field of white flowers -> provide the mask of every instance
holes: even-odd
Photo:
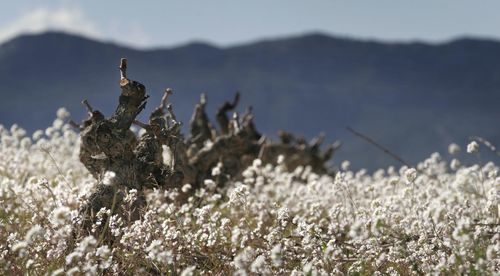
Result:
[[[306,167],[287,173],[282,163],[274,167],[256,160],[244,173],[243,181],[232,181],[227,188],[219,189],[210,178],[184,205],[176,204],[174,200],[180,191],[170,190],[151,190],[147,192],[147,207],[141,220],[126,222],[116,215],[107,217],[109,210],[101,210],[97,216],[103,218],[96,222],[95,232],[87,236],[74,234],[79,224],[78,209],[96,183],[78,159],[79,135],[65,122],[69,114],[61,108],[52,126],[29,137],[23,129],[13,125],[10,129],[0,127],[0,274],[30,274],[35,275],[126,274],[197,275],[201,274],[272,275],[335,275],[340,274],[385,275],[434,274],[500,274],[500,179],[497,165],[492,163],[463,165],[456,159],[447,164],[437,152],[414,168],[382,169],[371,175],[363,171],[351,172],[346,161],[335,178],[314,174]],[[465,150],[475,155],[483,149],[473,141]],[[114,242],[105,242],[101,231],[109,231]],[[451,144],[449,154],[456,154],[461,148]],[[133,202],[135,191],[130,190],[125,201]],[[191,185],[187,184],[181,190],[189,190]],[[220,172],[215,167],[212,174],[216,175]]]

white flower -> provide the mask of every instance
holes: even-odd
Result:
[[[127,194],[124,199],[124,201],[130,204],[134,202],[137,198],[137,193],[138,193],[137,189],[130,189],[127,193]]]
[[[112,262],[112,258],[111,251],[107,245],[105,245],[96,249],[96,251],[95,255],[100,258],[100,262],[101,260],[99,267],[102,269],[106,269],[110,267]]]
[[[114,182],[115,176],[116,178],[116,173],[112,171],[106,171],[102,180],[102,183],[105,185],[112,185]]]
[[[488,178],[492,179],[496,178],[497,174],[498,174],[498,170],[496,169],[494,169],[488,172]]]
[[[75,251],[69,254],[65,257],[66,263],[68,265],[72,264],[73,262],[82,258],[83,254],[79,251]]]
[[[285,159],[284,155],[282,155],[280,154],[277,159],[277,164],[278,164],[280,165],[284,163]]]
[[[285,207],[286,208],[281,208],[278,210],[277,217],[279,223],[282,227],[286,227],[290,218],[289,209]]]
[[[45,231],[44,230],[40,225],[35,225],[26,233],[25,237],[25,241],[29,243],[33,242],[36,238],[43,235]]]
[[[27,248],[28,244],[28,243],[24,241],[21,241],[17,243],[12,246],[12,251],[16,252],[16,251]]]
[[[251,271],[255,273],[263,272],[263,269],[265,265],[266,261],[264,256],[262,255],[260,255],[252,262],[251,267]]]
[[[66,206],[61,206],[53,210],[50,216],[50,220],[53,225],[57,227],[63,226],[67,224],[70,219],[70,212],[71,210]]]
[[[111,252],[107,244],[96,249],[96,256],[98,256],[102,258],[107,258],[110,254]]]
[[[74,275],[79,273],[77,272],[81,272],[80,271],[79,267],[75,266],[77,267],[74,267],[70,269],[65,273],[68,275]]]
[[[171,251],[165,251],[163,246],[161,240],[153,240],[151,243],[145,250],[148,254],[147,257],[152,260],[161,263],[165,265],[169,264],[173,262],[173,258],[172,253]]]
[[[204,180],[204,184],[207,188],[207,190],[211,191],[215,190],[216,186],[216,184],[213,180],[209,179],[205,179],[207,180]]]
[[[495,274],[499,263],[500,235],[495,226],[500,215],[500,167],[494,161],[481,164],[460,165],[457,157],[448,164],[436,153],[414,168],[380,169],[371,174],[366,171],[354,172],[345,163],[335,176],[311,173],[311,166],[302,166],[290,173],[281,165],[275,166],[258,161],[244,169],[246,178],[230,176],[224,187],[217,187],[217,193],[208,191],[215,187],[216,180],[201,181],[195,191],[193,182],[166,190],[151,189],[123,191],[123,204],[113,216],[109,208],[95,209],[91,231],[84,231],[82,227],[86,220],[80,209],[96,184],[94,178],[80,162],[78,150],[81,144],[78,134],[65,123],[67,119],[60,118],[48,131],[48,138],[39,130],[32,141],[18,125],[8,129],[0,125],[0,218],[0,275],[9,274],[9,268],[17,267],[20,273],[80,275],[115,274],[125,271],[135,275],[148,274],[147,266],[164,273],[191,275],[222,274],[230,271],[237,275],[340,275],[352,273],[399,275],[396,268],[418,261],[420,274]],[[136,196],[144,197],[145,201],[137,220],[129,219],[128,204]],[[108,171],[105,182],[109,184],[121,180],[120,175]],[[194,194],[183,202],[175,200],[181,191]],[[212,170],[214,175],[228,173],[221,163]],[[486,143],[477,139],[471,146],[473,152]],[[202,265],[217,259],[225,267]],[[449,145],[449,153],[456,154],[458,146]],[[293,161],[294,156],[288,155],[289,161],[281,155],[279,162]],[[50,149],[49,155],[38,147]],[[111,248],[109,238],[115,241]],[[477,255],[478,244],[482,253]],[[188,267],[195,262],[201,265]]]
[[[66,108],[62,107],[57,110],[57,118],[62,120],[67,119],[70,115],[69,111]]]
[[[221,174],[221,170],[223,166],[222,162],[218,162],[216,166],[212,169],[212,176],[217,176]]]
[[[51,276],[55,276],[64,275],[64,268],[61,268],[57,269],[53,271],[52,270]]]
[[[467,152],[470,153],[474,153],[478,151],[479,149],[479,144],[475,141],[470,142],[467,146]]]
[[[59,119],[57,119],[53,121],[53,123],[52,127],[57,130],[61,129],[62,128],[64,124],[63,120]]]
[[[412,183],[416,180],[417,176],[417,172],[415,168],[410,168],[406,170],[404,174],[405,174],[406,179],[408,183]]]
[[[38,130],[34,132],[32,136],[33,140],[36,141],[43,137],[44,133],[42,130]]]
[[[188,184],[184,184],[181,189],[182,192],[186,193],[192,188],[191,184],[187,183]]]
[[[92,248],[97,244],[97,241],[95,237],[93,236],[87,236],[81,241],[80,242],[78,248],[80,250],[83,252],[87,251]],[[106,213],[108,213],[107,211]]]
[[[351,164],[350,161],[346,160],[342,162],[341,167],[342,170],[345,171],[349,170]]]
[[[281,254],[282,249],[280,244],[276,244],[271,250],[271,254],[270,254],[273,265],[278,267],[282,265],[282,256],[281,258],[282,252]]]
[[[196,269],[196,266],[190,266],[186,268],[181,272],[181,274],[179,275],[184,276],[193,276]]]
[[[459,160],[455,159],[452,159],[451,163],[450,164],[450,168],[453,170],[458,170],[460,166],[461,165]]]
[[[45,131],[45,135],[48,137],[52,137],[57,131],[54,127],[48,127]]]
[[[448,151],[451,155],[455,155],[459,153],[460,151],[460,146],[454,143],[453,143],[448,146]]]
[[[307,275],[313,275],[313,267],[312,263],[309,262],[307,263],[303,266],[303,273]]]
[[[229,203],[233,205],[242,205],[246,204],[246,200],[248,193],[249,195],[248,188],[248,187],[240,184],[230,193],[229,198]]]
[[[262,161],[259,159],[255,159],[253,162],[253,167],[257,168],[261,166],[262,165]]]
[[[393,186],[397,185],[398,184],[400,180],[399,177],[394,176],[390,178],[389,179],[389,184]]]

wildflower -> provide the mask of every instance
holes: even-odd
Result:
[[[489,171],[488,174],[488,178],[493,179],[497,177],[498,171],[497,169],[493,169]]]
[[[195,272],[196,266],[190,266],[186,268],[181,272],[181,274],[179,275],[184,276],[191,276],[195,275],[194,272]]]
[[[30,269],[35,262],[34,260],[30,259],[26,262],[26,269]]]
[[[67,119],[70,115],[69,111],[66,108],[62,107],[58,109],[56,115],[57,113],[57,118],[61,120],[63,120]]]
[[[51,276],[55,276],[64,275],[64,268],[61,268],[57,269],[53,271],[52,270]]]
[[[454,155],[458,154],[460,151],[460,146],[454,143],[453,143],[448,146],[448,150],[449,154]]]
[[[45,131],[45,135],[48,137],[52,137],[55,133],[57,130],[53,127],[48,127]]]
[[[398,184],[400,180],[399,177],[394,176],[394,177],[389,178],[389,184],[392,186],[394,186]]]
[[[107,245],[105,245],[96,249],[96,256],[100,258],[101,262],[98,266],[102,269],[106,269],[110,267],[111,266],[112,258],[111,251]]]
[[[134,202],[137,198],[137,189],[130,189],[127,193],[127,194],[124,199],[125,202],[130,204]]]
[[[44,229],[39,225],[35,225],[26,233],[25,237],[25,241],[29,243],[33,241],[38,237],[43,235],[44,231]]]
[[[84,252],[94,247],[97,243],[97,241],[94,236],[86,236],[79,244],[79,249]]]
[[[455,159],[452,159],[451,163],[450,164],[450,168],[453,170],[458,170],[458,169],[460,166],[461,165],[459,160]]]
[[[406,179],[408,183],[412,183],[416,180],[417,176],[417,172],[415,168],[410,168],[406,170],[404,174],[405,174]]]
[[[70,265],[71,264],[77,260],[79,260],[84,255],[79,251],[74,251],[66,256],[65,261],[66,261],[66,265]]]
[[[215,190],[216,186],[216,184],[213,180],[209,179],[205,179],[207,180],[204,180],[204,184],[207,188],[210,192],[211,191]]]
[[[270,256],[274,266],[278,267],[282,265],[283,262],[282,257],[282,252],[281,254],[282,249],[280,244],[276,244],[271,250]]]
[[[286,227],[290,218],[289,209],[285,207],[286,208],[280,208],[278,211],[278,213],[277,218],[279,223],[282,227]]]
[[[221,174],[222,166],[223,166],[222,162],[218,162],[216,166],[212,169],[212,176],[217,176]]]
[[[248,187],[240,184],[240,185],[235,188],[231,193],[229,197],[229,203],[233,205],[242,205],[246,204],[246,198],[249,193],[248,191]]]
[[[31,142],[30,138],[26,137],[22,138],[21,142],[21,146],[23,149],[27,149],[31,146]]]
[[[74,267],[70,269],[65,273],[68,275],[75,275],[79,273],[80,271],[79,267]]]
[[[16,251],[27,248],[28,247],[28,243],[25,241],[21,241],[17,243],[12,246],[12,251],[16,252]]]
[[[252,263],[250,269],[252,272],[257,273],[262,273],[264,269],[263,269],[265,265],[266,261],[265,262],[265,258],[263,255],[259,255]]]
[[[345,171],[349,170],[351,163],[347,160],[346,160],[342,162],[341,167],[343,171]]]
[[[188,183],[184,185],[183,186],[181,189],[182,192],[186,193],[192,188],[191,184]]]
[[[111,252],[108,246],[106,245],[105,245],[98,248],[97,248],[96,252],[96,256],[98,256],[102,258],[107,258],[110,254]]]
[[[277,164],[279,165],[284,164],[285,159],[284,155],[279,155],[277,159]]]
[[[499,265],[500,237],[496,224],[500,213],[500,187],[499,166],[493,162],[463,166],[457,158],[450,161],[448,169],[439,154],[434,154],[414,168],[402,167],[398,172],[395,168],[381,169],[370,175],[365,171],[351,172],[346,163],[335,176],[314,174],[304,165],[295,172],[287,172],[283,166],[274,166],[256,161],[245,170],[245,179],[240,182],[229,179],[222,189],[217,189],[215,180],[207,179],[194,191],[192,184],[165,190],[127,190],[123,202],[133,202],[138,193],[145,196],[144,214],[138,220],[132,221],[120,211],[113,215],[106,207],[94,213],[95,234],[85,237],[86,231],[78,231],[85,221],[78,209],[86,194],[95,184],[93,178],[80,163],[77,147],[80,142],[77,134],[64,123],[66,119],[59,118],[49,131],[49,138],[40,130],[30,139],[18,125],[10,129],[0,126],[0,198],[3,218],[0,223],[0,275],[9,274],[13,266],[21,274],[73,275],[118,274],[123,271],[139,275],[147,274],[149,268],[154,267],[160,272],[187,275],[220,274],[231,270],[237,275],[302,275],[307,273],[321,275],[341,275],[350,273],[398,275],[411,270],[410,264],[418,263],[420,274],[495,274]],[[181,203],[172,200],[180,192],[193,192],[197,195]],[[194,261],[202,263],[218,258],[216,266],[190,266]],[[211,172],[216,176],[225,172],[220,162]],[[119,180],[108,171],[106,183],[110,185]],[[398,184],[403,182],[414,183],[420,179],[418,188]],[[419,175],[419,170],[436,175],[436,179]],[[450,154],[457,154],[458,145],[449,145]],[[47,198],[48,187],[57,201]],[[51,150],[50,155],[40,150],[40,146]],[[478,140],[471,151],[477,151],[480,144]],[[106,230],[103,241],[98,230]],[[281,155],[278,163],[287,161]],[[109,237],[115,241],[110,248]],[[51,158],[57,161],[58,169]]]
[[[52,211],[50,218],[50,220],[55,227],[58,227],[66,225],[70,218],[70,209],[66,206],[60,206]]]
[[[470,142],[467,146],[467,152],[469,153],[473,153],[478,152],[479,148],[479,144],[475,141]]]
[[[116,178],[116,173],[111,171],[106,171],[102,180],[102,183],[105,185],[112,185],[114,182],[115,176]]]
[[[64,124],[63,120],[59,119],[55,119],[57,120],[54,120],[52,127],[56,130],[60,130],[63,126]]]
[[[255,159],[253,162],[253,167],[258,168],[258,167],[262,166],[262,161],[259,159]]]
[[[42,130],[38,130],[34,132],[32,136],[33,140],[36,141],[43,137],[44,133]]]
[[[145,250],[148,254],[148,258],[154,261],[156,261],[165,265],[167,265],[173,262],[173,258],[172,253],[173,252],[164,250],[164,248],[161,241],[159,240],[153,240],[151,243]]]

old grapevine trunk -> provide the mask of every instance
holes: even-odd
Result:
[[[157,188],[179,189],[184,183],[190,183],[195,191],[206,178],[213,178],[221,188],[230,178],[236,178],[254,159],[259,158],[268,163],[275,163],[279,155],[283,155],[287,169],[292,170],[299,166],[311,166],[312,170],[319,173],[328,172],[327,162],[338,145],[333,143],[326,151],[319,150],[323,137],[316,139],[309,143],[288,133],[282,132],[280,142],[268,142],[255,128],[251,108],[241,117],[235,112],[230,120],[228,113],[235,109],[239,101],[239,92],[232,102],[227,102],[220,106],[216,115],[219,126],[218,130],[211,124],[205,111],[206,97],[202,95],[200,103],[196,105],[190,124],[190,135],[185,140],[181,132],[181,125],[167,100],[172,93],[171,89],[166,89],[160,105],[152,111],[146,124],[135,119],[145,107],[148,96],[144,85],[127,77],[127,60],[122,58],[120,66],[120,85],[121,91],[118,105],[113,115],[107,119],[101,112],[94,110],[87,101],[83,101],[88,111],[88,118],[80,124],[72,123],[81,130],[80,160],[98,181],[96,189],[89,197],[87,202],[80,210],[84,228],[88,230],[95,220],[95,215],[104,207],[113,213],[122,214],[121,208],[124,197],[132,189],[137,190],[137,196],[131,204],[132,208],[126,219],[139,219],[141,208],[145,206],[144,189]],[[146,130],[140,137],[130,130],[132,123]],[[164,147],[170,151],[170,163],[163,159]],[[221,174],[212,177],[211,171],[214,166],[219,166]],[[188,195],[181,192],[178,200],[185,200]]]

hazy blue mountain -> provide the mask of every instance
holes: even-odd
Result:
[[[79,120],[85,116],[80,101],[86,98],[97,108],[109,114],[113,111],[118,94],[118,65],[120,56],[129,58],[129,76],[145,84],[150,95],[148,110],[157,104],[164,88],[171,87],[175,93],[172,100],[179,117],[187,124],[194,105],[202,91],[208,93],[210,110],[214,110],[223,100],[232,98],[235,91],[242,91],[241,111],[248,105],[253,105],[258,128],[272,137],[279,128],[302,134],[309,138],[324,130],[329,142],[339,139],[345,144],[333,161],[349,159],[356,168],[364,167],[373,168],[396,163],[390,158],[345,130],[347,125],[367,134],[411,162],[420,161],[436,150],[445,153],[448,144],[454,141],[464,145],[470,135],[479,135],[500,145],[500,43],[494,40],[461,39],[441,44],[409,43],[385,43],[330,37],[319,33],[284,39],[269,40],[235,47],[221,48],[202,43],[194,43],[169,49],[137,50],[114,44],[98,42],[72,35],[51,32],[39,35],[26,35],[18,37],[0,46],[0,123],[9,126],[15,122],[31,131],[50,125],[59,106],[66,106],[72,113],[74,119]]]

